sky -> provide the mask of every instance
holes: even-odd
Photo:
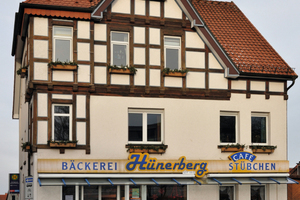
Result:
[[[17,173],[19,169],[18,152],[18,120],[12,120],[13,79],[14,59],[11,54],[15,13],[18,12],[20,0],[10,0],[5,2],[0,8],[0,36],[1,40],[0,45],[0,69],[3,70],[0,74],[0,139],[0,166],[0,194],[8,193],[8,181],[9,173]],[[300,75],[300,67],[298,63],[299,58],[300,36],[300,0],[235,0],[233,1],[248,18],[266,39],[288,64]],[[300,139],[300,124],[299,120],[300,106],[300,77],[288,92],[289,97],[288,102],[288,158],[290,162],[290,167],[294,167],[300,160],[300,147],[299,143]]]

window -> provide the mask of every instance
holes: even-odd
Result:
[[[251,118],[251,133],[252,143],[267,143],[267,122],[268,118],[266,114],[254,113]]]
[[[185,184],[185,186],[171,185],[161,185],[157,186],[147,185],[147,200],[159,200],[170,199],[183,200],[187,200],[187,188]]]
[[[72,34],[73,32],[71,27],[66,27],[54,26],[53,29],[53,61],[69,62],[72,61],[73,57],[72,59]]]
[[[181,61],[180,57],[181,53],[181,40],[179,37],[175,37],[167,36],[164,39],[164,45],[165,63],[165,68],[169,68],[173,70],[176,69],[180,69],[181,67]]]
[[[64,186],[63,189],[63,193],[62,193],[63,195],[62,200],[70,200],[70,199],[74,200],[75,198],[75,186]]]
[[[265,186],[251,186],[251,200],[265,200]]]
[[[140,110],[130,109],[128,115],[128,131],[129,135],[128,139],[130,143],[162,143],[162,138],[163,122],[162,124],[163,116],[163,112],[158,110],[152,110],[144,111]]]
[[[234,200],[234,186],[220,186],[219,189],[219,200]]]
[[[71,122],[72,116],[72,106],[70,105],[66,105],[63,104],[59,105],[53,105],[52,112],[53,112],[52,117],[52,130],[53,134],[52,136],[55,142],[56,141],[67,141],[72,140],[72,120]]]
[[[111,64],[113,65],[120,66],[124,65],[123,66],[129,65],[129,35],[128,33],[120,32],[111,32]]]
[[[227,113],[221,112],[220,119],[220,142],[223,143],[236,143],[237,141],[237,113]]]

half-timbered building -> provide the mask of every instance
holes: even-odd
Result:
[[[297,75],[262,36],[233,2],[225,2],[201,0],[27,0],[20,4],[15,20],[12,54],[15,58],[13,118],[19,120],[19,136],[20,150],[19,163],[21,183],[20,190],[20,199],[103,200],[127,200],[132,199],[147,200],[177,199],[182,200],[198,200],[287,199],[287,184],[294,182],[288,178],[289,166],[287,159],[287,109],[288,91],[294,83]]]

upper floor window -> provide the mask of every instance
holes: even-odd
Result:
[[[251,122],[251,142],[254,143],[267,143],[268,139],[267,136],[268,127],[267,129],[268,123],[267,125],[268,120],[268,116],[266,114],[258,113],[252,113]]]
[[[163,112],[160,110],[140,110],[130,109],[128,115],[128,141],[131,143],[162,143],[163,117]]]
[[[181,57],[180,59],[181,51],[181,38],[179,37],[164,36],[164,45],[165,63],[165,68],[169,68],[173,70],[176,69],[180,69],[181,67]]]
[[[111,64],[113,65],[120,66],[124,65],[123,66],[129,65],[129,34],[124,32],[111,32]]]
[[[71,27],[67,27],[55,26],[53,28],[53,61],[69,62],[73,60],[72,55],[73,51],[72,50],[72,32],[73,32]]]
[[[52,109],[53,114],[52,115],[52,132],[54,141],[68,141],[72,140],[72,120],[71,122],[72,116],[72,107],[71,105],[59,104],[54,104]]]
[[[234,200],[234,186],[220,186],[219,189],[219,200]]]
[[[220,142],[223,143],[237,143],[237,113],[223,112],[221,112],[220,119]]]

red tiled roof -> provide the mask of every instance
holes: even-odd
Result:
[[[97,5],[99,5],[97,4],[103,0],[27,0],[22,3],[33,4],[46,5],[59,6],[72,7],[89,8],[93,7]]]
[[[226,2],[202,0],[192,0],[192,3],[208,28],[241,73],[271,74],[293,76],[297,76],[296,74],[280,56],[272,47],[253,25],[233,2]]]
[[[7,194],[3,195],[0,195],[0,200],[6,200],[7,198]]]

